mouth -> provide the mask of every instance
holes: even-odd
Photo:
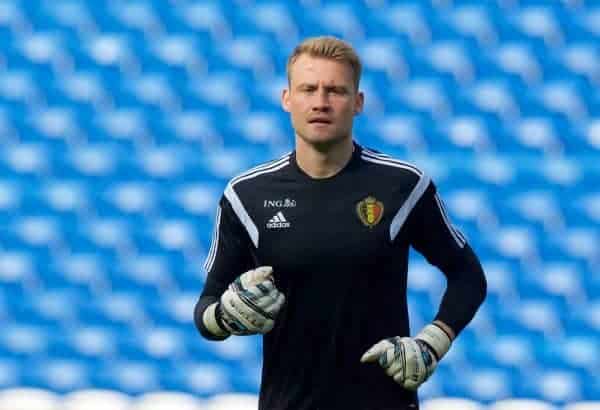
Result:
[[[310,124],[327,125],[332,123],[332,121],[330,119],[326,118],[311,118],[313,119],[309,119],[308,123]]]

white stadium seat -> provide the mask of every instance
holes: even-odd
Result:
[[[258,410],[258,397],[250,394],[221,394],[213,397],[213,399],[208,402],[204,410]]]
[[[600,401],[586,401],[584,402],[578,402],[570,404],[565,406],[563,410],[600,410]]]
[[[537,400],[529,399],[507,399],[498,401],[490,406],[487,410],[557,410],[557,408],[545,402]]]
[[[0,410],[60,410],[59,401],[59,397],[55,394],[41,389],[25,388],[14,388],[0,391]]]
[[[206,408],[202,405],[202,401],[187,393],[164,391],[157,391],[155,392],[147,393],[139,397],[133,404],[130,410],[171,410],[175,409],[180,410],[202,410]]]
[[[73,392],[64,396],[62,401],[61,410],[99,410],[103,409],[120,410],[130,410],[133,399],[129,396],[123,393],[116,391],[96,389],[87,389]]]
[[[424,401],[421,407],[421,410],[484,410],[484,406],[475,401],[466,399],[456,398],[437,398]]]

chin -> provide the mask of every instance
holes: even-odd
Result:
[[[338,144],[346,140],[351,139],[350,135],[328,134],[314,134],[298,134],[299,136],[304,142],[314,146],[326,148],[330,146]]]

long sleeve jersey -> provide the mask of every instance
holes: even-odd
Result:
[[[447,287],[436,318],[446,323],[458,334],[472,318],[485,296],[486,282],[480,263],[463,235],[450,223],[434,184],[426,174],[415,166],[368,149],[355,143],[352,158],[340,172],[330,178],[313,179],[300,169],[293,152],[279,159],[254,168],[232,179],[227,186],[219,204],[212,244],[206,261],[207,281],[195,310],[195,322],[202,335],[213,340],[218,339],[206,329],[201,318],[206,307],[217,301],[230,283],[244,271],[263,265],[273,266],[276,287],[286,295],[286,304],[277,317],[274,329],[263,336],[263,365],[259,404],[260,410],[391,410],[418,408],[417,394],[400,388],[377,364],[360,364],[360,356],[373,344],[384,338],[409,335],[409,321],[406,297],[409,247],[413,247],[446,275]]]

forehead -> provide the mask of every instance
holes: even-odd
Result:
[[[290,68],[290,81],[295,84],[308,83],[322,83],[328,85],[344,85],[353,86],[353,71],[350,64],[332,59],[321,57],[314,57],[307,54],[301,54]]]

